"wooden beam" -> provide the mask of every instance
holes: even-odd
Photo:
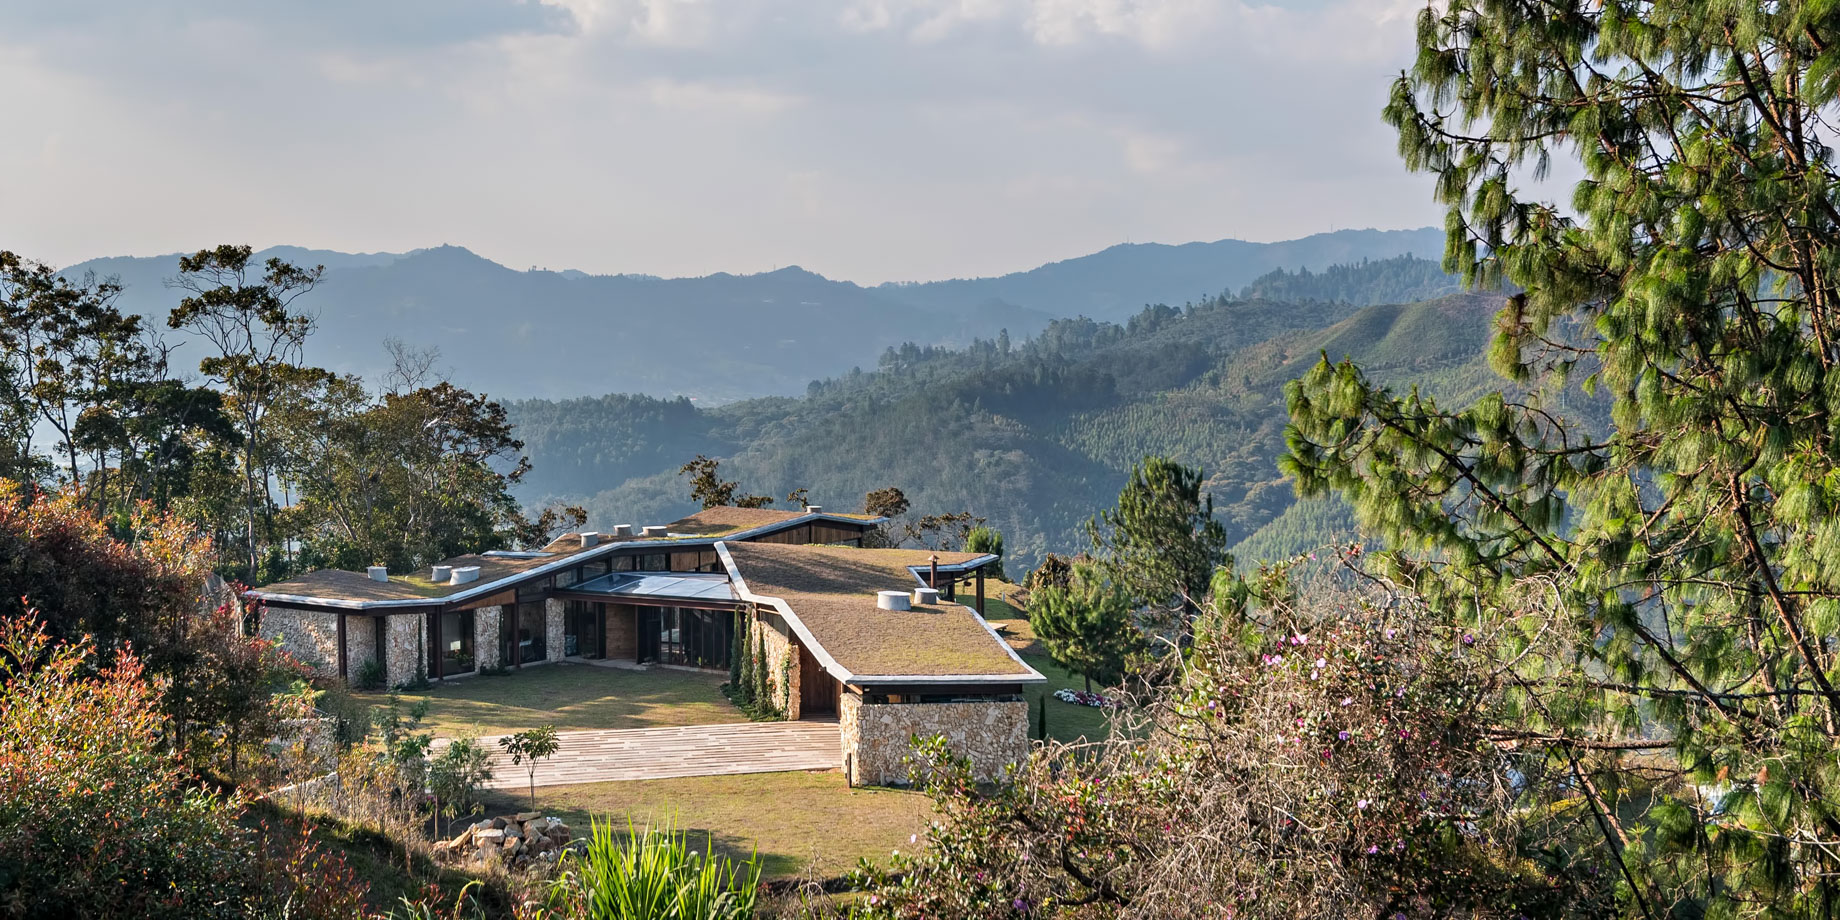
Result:
[[[429,628],[431,661],[434,672],[434,678],[439,680],[444,678],[444,648],[441,632],[441,612],[436,611],[429,613]]]
[[[975,579],[975,609],[981,617],[985,614],[985,577],[983,569],[979,568],[976,572]]]
[[[338,613],[336,622],[338,675],[342,682],[349,682],[348,671],[347,613]]]

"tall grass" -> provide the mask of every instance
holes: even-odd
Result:
[[[740,862],[714,853],[707,837],[701,851],[692,849],[687,834],[671,825],[639,831],[629,820],[626,834],[616,834],[612,824],[594,821],[585,851],[569,856],[556,882],[565,901],[575,906],[587,920],[750,920],[755,916],[762,864],[757,853]]]

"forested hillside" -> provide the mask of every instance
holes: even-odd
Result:
[[[1446,400],[1461,401],[1494,384],[1482,355],[1499,296],[1460,293],[1415,304],[1364,306],[1324,299],[1290,302],[1224,296],[1183,308],[1149,307],[1122,324],[1060,319],[1026,343],[982,340],[963,350],[907,345],[884,353],[878,368],[811,384],[805,397],[750,400],[710,410],[637,397],[513,403],[509,408],[535,465],[523,495],[528,502],[561,497],[585,502],[596,526],[666,522],[694,507],[675,467],[699,452],[724,458],[723,474],[751,492],[781,496],[808,487],[811,502],[853,511],[869,490],[895,484],[906,491],[917,514],[969,509],[1006,533],[1010,553],[1026,564],[1044,552],[1080,548],[1088,515],[1114,500],[1133,462],[1156,453],[1202,467],[1230,540],[1262,554],[1278,554],[1346,528],[1338,508],[1290,510],[1294,493],[1275,468],[1285,422],[1283,387],[1326,353],[1353,357],[1378,380],[1400,387],[1416,384]]]

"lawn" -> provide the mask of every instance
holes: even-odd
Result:
[[[1081,676],[1057,665],[1035,639],[1025,613],[1009,600],[1016,586],[996,582],[987,596],[986,618],[1010,643],[1024,661],[1048,678],[1047,683],[1026,687],[1025,694],[1031,706],[1031,737],[1034,733],[1035,719],[1043,706],[1047,707],[1048,734],[1056,740],[1066,742],[1104,737],[1109,731],[1108,719],[1102,710],[1065,702],[1051,697],[1052,692],[1062,688],[1085,689],[1085,681]]]
[[[440,737],[505,734],[547,723],[562,731],[641,728],[748,721],[719,691],[726,674],[658,668],[642,671],[566,662],[517,670],[507,675],[482,675],[453,681],[424,692],[401,693],[405,707],[426,699],[430,708],[423,727]],[[365,694],[375,700],[381,695]]]
[[[797,876],[811,871],[821,877],[836,876],[865,856],[885,863],[892,850],[913,848],[910,837],[921,833],[933,815],[930,800],[920,793],[882,788],[848,788],[840,771],[774,773],[597,783],[537,788],[537,811],[563,818],[577,836],[589,833],[589,816],[613,823],[623,832],[629,819],[637,825],[674,822],[700,842],[707,834],[717,851],[743,858],[757,850],[763,858],[765,877]],[[529,797],[507,790],[486,795],[486,815],[495,815],[530,810]]]

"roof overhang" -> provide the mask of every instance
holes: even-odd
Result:
[[[244,592],[244,598],[290,605],[383,612],[408,612],[424,608],[453,606],[493,594],[526,581],[550,575],[586,561],[591,561],[636,547],[668,549],[718,546],[721,541],[745,541],[818,521],[828,521],[859,526],[874,526],[886,522],[887,518],[856,518],[819,512],[807,513],[782,521],[720,536],[616,539],[597,547],[560,557],[555,561],[512,575],[490,581],[482,581],[466,590],[439,597],[378,600],[356,600],[275,593],[253,588]]]
[[[714,548],[728,570],[735,594],[741,600],[772,607],[783,617],[814,658],[827,673],[847,684],[899,683],[904,684],[1029,684],[1045,682],[1047,678],[1022,660],[1012,647],[972,608],[960,605],[975,618],[989,636],[1024,671],[1020,675],[857,675],[835,660],[784,599],[755,593],[748,586],[726,545],[719,541]],[[960,564],[973,567],[984,564],[999,557],[989,555]]]

